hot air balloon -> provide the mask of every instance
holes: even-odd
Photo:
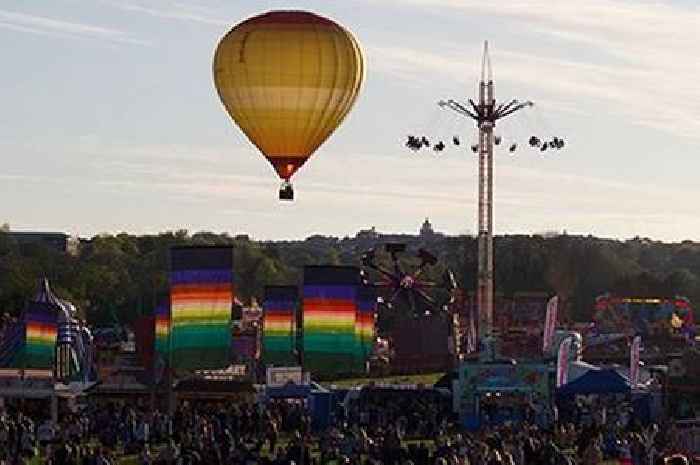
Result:
[[[229,115],[272,165],[283,182],[280,191],[280,200],[293,200],[293,192],[290,179],[342,122],[352,107],[359,93],[365,74],[364,58],[358,43],[350,32],[333,21],[310,12],[298,11],[272,11],[248,19],[233,27],[221,40],[216,50],[213,65],[214,81],[219,95]]]

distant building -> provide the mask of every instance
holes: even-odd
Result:
[[[532,235],[536,236],[540,236],[545,239],[550,239],[568,235],[566,230],[564,230],[560,232],[556,230],[546,230],[544,231],[536,232]]]
[[[78,245],[79,241],[67,234],[58,232],[23,232],[11,231],[6,233],[21,246],[32,244],[40,244],[63,253],[76,254],[78,250]]]
[[[419,236],[424,237],[431,237],[435,235],[435,232],[428,218],[426,218],[420,229],[419,234]]]
[[[369,229],[361,230],[357,233],[356,238],[361,239],[370,239],[372,240],[379,239],[380,235],[376,230],[377,229],[373,226]]]

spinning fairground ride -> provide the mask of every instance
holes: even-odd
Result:
[[[401,373],[448,369],[451,365],[458,350],[459,339],[457,320],[450,312],[450,306],[454,300],[458,287],[452,271],[440,265],[436,256],[424,249],[418,249],[413,257],[406,254],[408,247],[401,243],[384,244],[383,251],[372,249],[362,255],[363,278],[367,284],[375,286],[379,293],[378,303],[377,335],[389,341],[391,371]]]

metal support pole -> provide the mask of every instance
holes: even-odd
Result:
[[[51,397],[51,416],[52,422],[54,426],[58,424],[58,396],[57,396],[55,391],[53,391]]]
[[[493,170],[493,123],[485,122],[480,125],[479,132],[479,191],[478,246],[478,284],[477,303],[479,311],[479,332],[480,338],[490,335],[492,331],[493,315],[493,242],[492,232],[493,224],[492,210]]]
[[[479,185],[478,252],[479,256],[478,265],[477,302],[479,310],[479,334],[482,341],[487,337],[491,336],[493,327],[493,184],[493,132],[497,116],[495,112],[495,93],[487,44],[485,44],[484,54],[482,62],[482,75],[479,90],[479,111],[480,119],[478,123],[479,131]]]

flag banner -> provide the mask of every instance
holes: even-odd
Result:
[[[639,383],[639,367],[640,357],[641,339],[640,335],[634,337],[631,345],[630,356],[630,381],[632,388],[636,387]]]
[[[543,353],[548,354],[551,350],[555,333],[557,321],[558,305],[559,301],[558,296],[555,295],[548,301],[546,310],[545,325],[543,336]]]
[[[169,350],[170,324],[170,303],[168,298],[166,301],[157,306],[154,312],[155,341],[154,346],[156,353],[166,361]]]
[[[306,266],[304,270],[303,303],[303,357],[305,369],[319,375],[328,375],[344,373],[354,373],[364,370],[363,354],[355,334],[358,288],[360,284],[360,272],[358,268],[338,266]]]
[[[264,289],[263,312],[263,361],[266,365],[283,366],[293,365],[297,363],[296,350],[296,313],[299,297],[298,287],[294,286],[268,286]]]
[[[375,316],[377,308],[377,292],[375,286],[362,285],[358,288],[357,297],[357,311],[355,327],[355,333],[365,359],[370,355],[374,347],[375,327]]]
[[[569,357],[572,340],[571,338],[567,338],[561,342],[558,352],[556,380],[556,387],[559,388],[566,384],[568,380],[568,367]]]
[[[469,318],[467,331],[466,344],[466,348],[465,350],[467,354],[471,354],[477,352],[479,349],[478,333],[477,324],[477,312],[476,303],[474,298],[471,298],[469,304]]]
[[[170,351],[169,358],[172,364],[172,368],[189,370],[218,369],[227,367],[230,363],[231,335],[231,315],[234,298],[233,275],[233,251],[231,246],[217,247],[198,247],[176,247],[171,249],[170,296],[171,313],[170,326]]]

